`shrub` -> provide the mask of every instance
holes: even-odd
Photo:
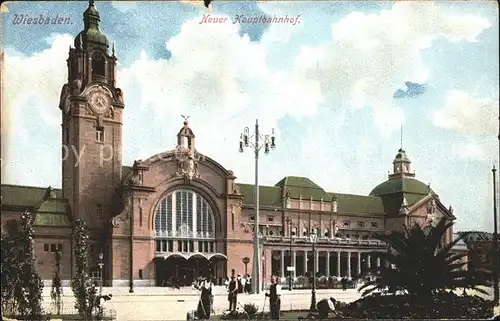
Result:
[[[410,296],[406,295],[388,295],[374,294],[360,299],[347,305],[343,306],[339,304],[338,309],[344,317],[351,318],[363,318],[406,319],[485,319],[490,318],[493,314],[493,304],[489,301],[477,296],[459,296],[451,292],[442,292],[431,297],[425,302],[412,300]]]
[[[246,313],[250,318],[254,317],[257,313],[258,312],[258,308],[256,304],[250,303],[246,303],[243,307],[243,308]]]

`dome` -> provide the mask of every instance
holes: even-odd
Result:
[[[93,1],[89,1],[89,6],[83,15],[84,19],[84,30],[79,33],[76,37],[74,42],[75,48],[86,48],[89,42],[96,44],[104,45],[107,49],[109,46],[109,42],[105,34],[100,31],[99,26],[100,16],[98,11],[95,6]]]
[[[390,179],[382,183],[377,186],[370,192],[369,196],[379,196],[403,192],[404,193],[418,194],[425,195],[429,194],[429,192],[435,194],[435,192],[426,184],[414,178],[403,177],[398,178]]]

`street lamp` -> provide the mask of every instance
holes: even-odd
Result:
[[[259,153],[262,147],[264,147],[264,152],[267,154],[276,147],[274,130],[273,128],[271,136],[267,135],[262,136],[259,131],[258,119],[256,121],[254,134],[250,136],[249,128],[245,126],[243,134],[240,135],[239,150],[242,154],[244,147],[251,147],[254,152],[255,158],[255,178],[254,191],[255,205],[254,238],[253,252],[252,287],[253,287],[252,292],[257,295],[260,291],[260,263],[261,254],[260,256],[259,235],[260,228],[259,221],[259,196],[258,173],[258,167]],[[254,137],[254,143],[249,141]],[[264,143],[259,142],[263,138]]]
[[[317,241],[317,236],[314,230],[310,234],[310,240],[312,244],[313,264],[313,278],[311,296],[311,302],[310,311],[312,312],[316,311],[316,289],[315,285],[316,281],[316,252],[315,245]]]
[[[493,264],[492,268],[493,272],[493,279],[494,301],[497,306],[499,299],[499,262],[498,243],[498,239],[497,216],[497,204],[496,200],[497,196],[496,185],[497,184],[496,179],[496,169],[494,165],[492,170],[493,176],[493,208],[494,222],[493,245]]]
[[[103,260],[104,256],[102,252],[103,251],[101,251],[98,256],[99,257],[99,261],[98,265],[100,270],[100,294],[102,297],[103,289],[103,264],[104,266]]]
[[[251,260],[247,257],[244,257],[242,260],[242,262],[245,266],[245,278],[248,273],[247,272],[247,266],[250,261]]]
[[[293,275],[292,266],[294,269],[295,265],[295,262],[293,262],[292,247],[293,243],[292,226],[292,220],[289,216],[288,218],[287,216],[286,221],[288,223],[289,231],[289,247],[290,263],[288,268],[289,272],[289,291],[292,291],[292,279]]]

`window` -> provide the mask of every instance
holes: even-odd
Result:
[[[97,216],[100,217],[102,216],[102,208],[101,204],[97,204]]]
[[[91,67],[92,65],[92,71],[93,75],[104,76],[105,76],[105,60],[101,52],[97,51],[92,54],[92,62]]]
[[[103,143],[105,138],[104,137],[104,128],[97,128],[96,133],[96,141],[102,143]]]
[[[374,228],[378,228],[378,222],[371,222],[371,227]]]
[[[57,250],[61,252],[62,252],[63,248],[63,244],[58,244],[57,246]]]
[[[291,233],[292,236],[296,236],[297,232],[297,228],[295,227],[293,227]]]
[[[344,227],[349,227],[350,225],[350,221],[344,221]]]
[[[139,269],[139,279],[143,279],[143,270],[141,269]]]
[[[324,233],[324,237],[329,237],[330,236],[329,231],[328,229],[325,229]]]
[[[365,222],[363,221],[358,221],[358,227],[363,228],[365,227]]]
[[[51,244],[50,247],[50,251],[52,252],[56,252],[57,250],[57,244]]]
[[[253,221],[255,220],[255,216],[250,216],[250,220]]]
[[[274,217],[272,216],[268,216],[268,220],[269,222],[273,222],[274,221]]]
[[[49,244],[44,244],[44,252],[49,252]]]
[[[302,236],[308,236],[308,233],[307,228],[303,228]]]

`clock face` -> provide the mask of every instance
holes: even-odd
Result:
[[[89,93],[88,99],[90,106],[95,112],[101,114],[105,112],[110,106],[110,99],[108,95],[104,92],[100,90],[96,90]]]

